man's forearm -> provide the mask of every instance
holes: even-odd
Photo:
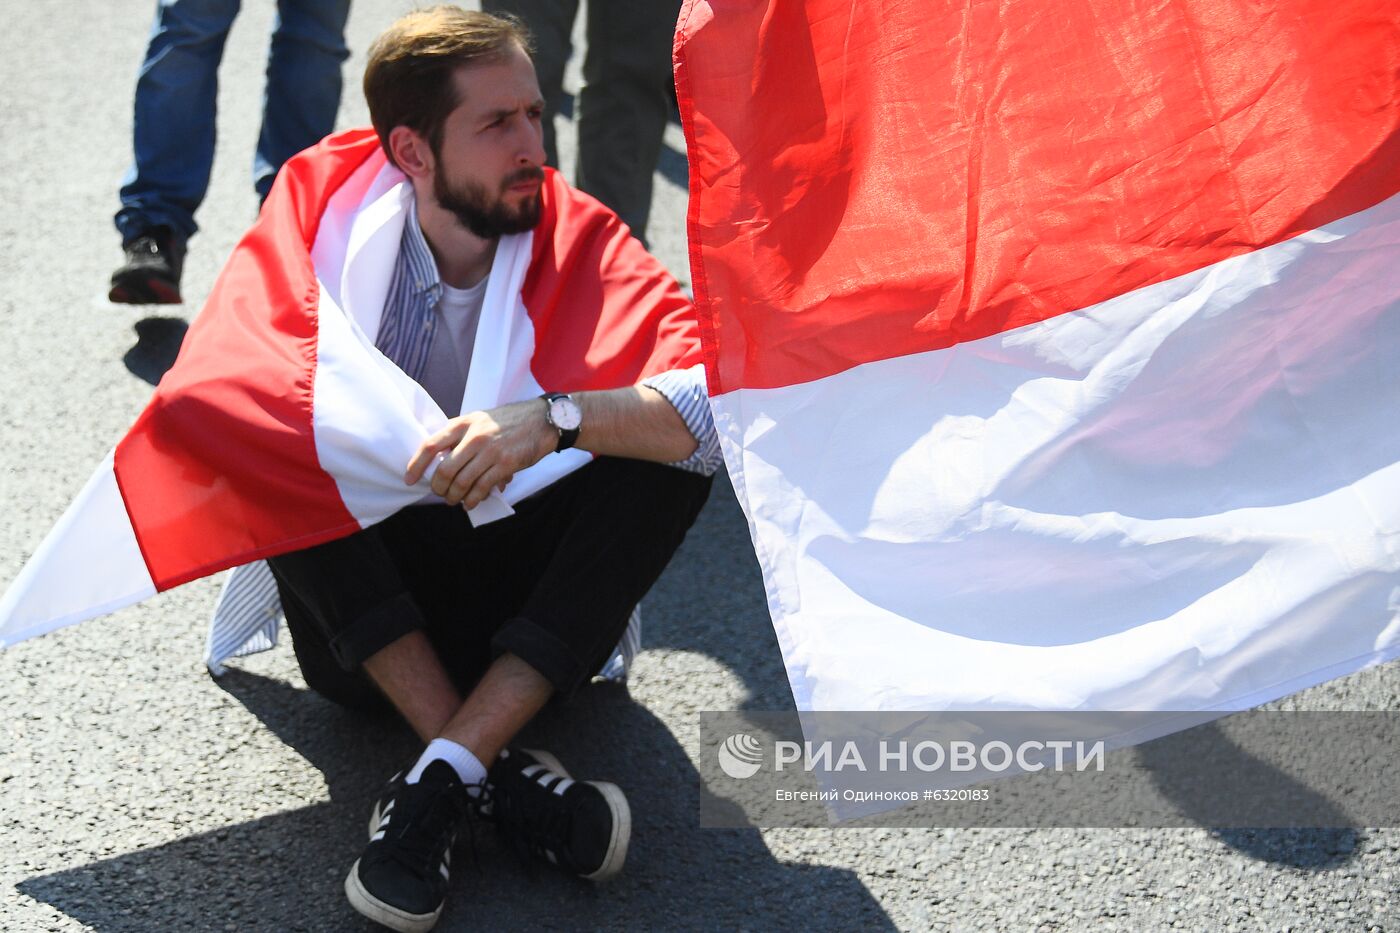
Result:
[[[453,419],[423,442],[407,466],[404,482],[415,485],[437,458],[441,457],[432,474],[432,490],[450,503],[474,508],[494,490],[504,488],[519,470],[528,468],[556,449],[558,431],[548,423],[544,399],[532,399],[484,411],[470,412]],[[696,440],[667,398],[648,386],[637,386],[613,390],[580,392],[572,395],[583,415],[576,446],[591,453],[668,463],[683,461],[696,450]]]
[[[696,441],[676,409],[660,392],[644,385],[611,390],[578,392],[571,395],[582,411],[582,422],[576,447],[596,454],[671,463],[685,460],[696,450]]]

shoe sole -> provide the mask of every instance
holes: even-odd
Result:
[[[602,863],[594,872],[578,876],[587,880],[597,882],[608,880],[620,873],[626,858],[630,841],[631,821],[630,807],[621,789],[611,782],[586,782],[599,790],[609,805],[614,817],[612,835]],[[559,760],[547,751],[530,749],[521,749],[550,770],[566,778],[573,779]]]
[[[113,303],[130,304],[178,304],[183,303],[178,287],[166,280],[154,277],[136,275],[113,280],[107,299]]]
[[[607,880],[617,875],[622,869],[628,850],[632,822],[629,805],[621,789],[611,782],[587,782],[600,791],[612,810],[614,816],[613,831],[605,857],[599,868],[592,873],[580,876],[589,881],[598,882]]]
[[[401,933],[426,933],[434,927],[442,912],[442,905],[430,914],[412,914],[382,902],[367,891],[358,879],[358,858],[345,879],[345,892],[350,905],[368,919]]]

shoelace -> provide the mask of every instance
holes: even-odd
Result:
[[[437,861],[450,845],[457,828],[464,820],[467,808],[463,793],[452,791],[437,794],[430,804],[416,819],[405,824],[398,834],[398,844],[388,850],[389,856],[415,873],[434,876],[438,874]]]
[[[539,800],[535,806],[529,806],[522,800],[523,794],[495,792],[491,800],[491,817],[509,837],[514,847],[525,858],[540,858],[548,860],[551,855],[556,863],[573,872],[575,868],[564,844],[569,837],[572,825],[572,814],[560,799],[547,792],[538,793]]]

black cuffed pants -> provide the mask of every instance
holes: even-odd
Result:
[[[309,686],[336,702],[359,708],[384,702],[360,668],[365,660],[406,633],[423,629],[460,690],[469,690],[499,654],[508,652],[531,664],[565,697],[590,678],[607,659],[623,634],[631,611],[664,570],[706,500],[713,480],[663,465],[629,459],[601,457],[516,506],[516,515],[473,529],[462,508],[444,505],[412,506],[352,536],[270,559],[300,666]]]

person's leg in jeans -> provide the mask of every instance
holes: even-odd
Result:
[[[294,154],[320,141],[333,130],[342,92],[341,66],[349,54],[343,37],[349,10],[349,0],[279,0],[277,18],[270,44],[262,126],[253,163],[254,186],[260,198],[265,198],[281,165]]]
[[[214,154],[217,71],[229,29],[239,9],[239,0],[160,0],[151,37],[136,85],[133,129],[134,159],[120,190],[121,208],[114,218],[124,242],[156,227],[166,226],[182,241],[196,232],[194,215],[207,190]]]
[[[671,53],[681,0],[590,0],[587,16],[588,49],[583,68],[584,83],[577,111],[579,150],[577,185],[614,210],[644,243],[652,196],[653,178],[670,109],[673,80]]]
[[[578,8],[578,0],[482,0],[482,10],[494,14],[510,14],[522,21],[533,37],[535,49],[533,59],[540,88],[545,101],[546,109],[542,123],[547,164],[559,168],[554,120],[564,104],[563,79],[566,66],[572,52],[571,35]]]
[[[112,274],[108,296],[113,303],[170,304],[182,302],[180,286],[187,240],[196,230],[194,215],[206,192],[213,162],[218,68],[229,28],[239,9],[239,0],[159,0],[156,19],[136,87],[133,126],[134,160],[119,192],[121,207],[114,219],[122,238],[124,261]]]

